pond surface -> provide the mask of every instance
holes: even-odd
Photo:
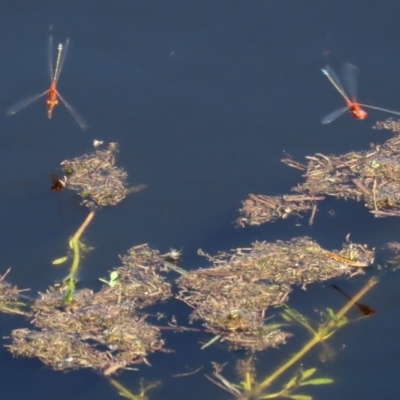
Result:
[[[5,1],[0,16],[1,91],[0,96],[2,143],[0,150],[0,178],[3,183],[0,200],[1,240],[0,272],[12,267],[8,280],[34,295],[65,275],[67,269],[52,267],[50,261],[65,254],[69,237],[88,214],[74,192],[50,192],[50,173],[60,173],[60,162],[92,151],[93,138],[121,144],[117,164],[128,172],[130,184],[147,183],[148,189],[127,198],[120,205],[101,210],[83,238],[95,250],[85,258],[80,274],[81,285],[99,289],[99,279],[119,263],[118,255],[143,242],[164,253],[171,247],[183,250],[182,268],[194,269],[208,264],[196,255],[198,247],[211,254],[263,240],[285,240],[307,234],[327,249],[339,249],[349,232],[353,241],[380,249],[386,242],[399,240],[399,219],[374,219],[362,204],[328,199],[320,208],[313,226],[308,226],[307,219],[291,219],[256,228],[237,229],[235,223],[241,203],[249,193],[284,194],[301,179],[301,173],[280,163],[285,151],[299,161],[314,153],[336,154],[367,149],[370,143],[383,143],[391,133],[370,129],[376,120],[388,117],[372,110],[367,121],[358,121],[347,114],[326,127],[319,120],[344,103],[319,70],[329,62],[337,70],[346,60],[359,66],[359,97],[361,102],[396,110],[400,108],[399,1],[350,1],[155,1],[41,1]],[[400,387],[398,373],[400,320],[398,291],[399,275],[387,273],[364,301],[376,308],[377,314],[345,328],[329,342],[339,353],[333,364],[318,366],[320,374],[335,378],[335,384],[309,389],[308,393],[322,399],[397,399]],[[203,375],[212,373],[211,361],[228,362],[225,375],[234,380],[234,361],[245,356],[242,352],[229,353],[219,344],[200,352],[198,345],[211,337],[166,333],[166,345],[176,352],[150,356],[151,368],[144,366],[117,376],[129,389],[138,390],[140,379],[163,381],[162,386],[149,393],[150,399],[228,399],[233,397],[208,381]],[[121,398],[106,380],[88,370],[64,374],[51,371],[35,359],[14,359],[3,347],[0,377],[3,399],[116,399]],[[84,117],[91,129],[83,132],[62,104],[55,109],[53,119],[48,121],[44,102],[38,101],[11,117],[4,114],[8,107],[23,98],[46,90],[49,83],[47,44],[50,33],[57,43],[70,37],[70,45],[58,87],[64,98]],[[325,307],[339,308],[345,300],[328,283],[293,292],[290,304],[309,315]],[[257,371],[265,376],[308,339],[300,329],[287,346],[258,355]],[[187,307],[174,301],[156,307],[186,325],[189,312]],[[18,317],[1,315],[1,337],[29,323]],[[366,275],[350,281],[335,281],[352,294],[365,283]],[[203,370],[191,377],[170,377],[202,366]],[[301,361],[316,366],[316,353]],[[366,277],[377,272],[373,266]]]

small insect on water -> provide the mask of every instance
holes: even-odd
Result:
[[[345,112],[349,111],[356,119],[363,120],[369,115],[362,107],[373,109],[397,115],[400,115],[400,112],[374,106],[363,104],[357,102],[357,67],[348,63],[343,65],[343,77],[346,83],[347,93],[345,90],[337,74],[329,65],[322,69],[321,70],[322,72],[345,100],[347,106],[345,107],[334,111],[323,118],[321,122],[325,124],[331,123]]]
[[[60,191],[64,189],[66,185],[67,181],[67,177],[65,175],[64,177],[60,179],[56,174],[51,174],[52,185],[51,188],[52,191]]]
[[[7,110],[7,115],[12,115],[16,113],[47,94],[47,98],[46,102],[47,108],[47,115],[50,120],[52,118],[54,107],[59,103],[59,99],[63,103],[80,127],[84,130],[88,128],[87,124],[71,105],[62,97],[57,89],[57,85],[66,56],[69,43],[68,37],[64,43],[65,44],[59,43],[57,49],[56,65],[53,71],[53,39],[50,35],[49,44],[49,58],[50,88],[42,93],[29,97],[15,104]]]

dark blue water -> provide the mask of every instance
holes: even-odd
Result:
[[[130,184],[147,183],[150,189],[128,198],[117,207],[101,210],[87,232],[84,240],[97,249],[85,259],[80,277],[83,284],[95,287],[97,279],[119,263],[118,256],[135,244],[146,243],[163,252],[172,247],[184,249],[183,267],[190,269],[206,265],[195,253],[199,247],[210,253],[249,245],[250,241],[286,239],[307,234],[327,248],[338,248],[350,231],[354,241],[377,247],[399,238],[399,219],[374,219],[360,203],[329,200],[322,207],[313,226],[294,227],[297,220],[284,221],[255,229],[235,229],[238,208],[249,193],[286,194],[301,178],[300,173],[280,163],[284,150],[301,162],[304,156],[316,152],[336,154],[368,148],[370,142],[380,143],[391,137],[388,133],[369,129],[376,119],[387,117],[375,111],[363,123],[346,114],[330,126],[322,126],[319,121],[324,115],[342,105],[342,100],[319,71],[328,61],[335,67],[348,60],[360,67],[359,97],[362,102],[400,110],[399,1],[351,1],[189,1],[3,1],[0,16],[0,105],[1,115],[0,178],[2,185],[0,200],[0,271],[13,267],[9,279],[18,286],[31,288],[32,295],[65,275],[65,270],[52,268],[50,261],[65,254],[68,238],[87,215],[74,193],[52,193],[49,189],[49,176],[63,160],[91,151],[92,140],[118,141],[121,146],[118,163],[128,171]],[[400,322],[398,306],[340,331],[331,344],[341,350],[335,362],[320,372],[335,378],[336,384],[311,390],[317,399],[398,399],[398,370]],[[167,334],[167,346],[175,350],[174,354],[158,354],[148,358],[153,366],[120,375],[120,380],[134,390],[141,378],[164,381],[163,386],[148,395],[157,399],[227,399],[231,396],[217,388],[202,375],[211,371],[210,361],[231,361],[226,371],[231,376],[234,360],[243,353],[227,354],[223,348],[212,347],[200,353],[198,342],[210,339],[193,335]],[[36,360],[14,359],[3,348],[0,376],[2,399],[115,399],[120,398],[104,379],[86,370],[65,374],[51,371]],[[54,119],[47,121],[44,102],[37,102],[11,118],[4,111],[16,101],[44,90],[48,87],[47,43],[50,32],[57,42],[69,37],[71,44],[59,84],[60,92],[88,122],[90,130],[83,133],[63,106],[56,107]],[[309,313],[319,304],[341,307],[343,300],[326,286],[293,293],[292,304]],[[302,344],[295,338],[287,347],[258,355],[260,376],[273,369]],[[388,274],[366,299],[371,303],[386,297],[396,305],[399,277]],[[16,317],[0,316],[2,337],[27,323]],[[172,374],[186,372],[186,366],[196,369],[203,364],[204,370],[190,378],[171,378]],[[188,310],[179,304],[166,308],[184,323]],[[355,292],[366,278],[358,278],[342,286]],[[39,184],[23,187],[15,183],[23,179]],[[311,356],[310,365],[317,363]]]

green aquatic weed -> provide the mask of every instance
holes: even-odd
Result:
[[[98,279],[102,282],[107,284],[108,286],[113,287],[117,285],[120,285],[119,276],[118,272],[116,271],[112,271],[110,274],[110,279],[108,282],[106,279],[100,278]]]

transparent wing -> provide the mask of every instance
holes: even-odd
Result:
[[[358,80],[357,78],[358,72],[358,68],[350,63],[347,63],[343,65],[342,70],[342,74],[344,82],[345,88],[346,88],[350,98],[353,102],[356,102],[357,98],[357,84]]]
[[[400,115],[400,112],[398,111],[391,110],[379,107],[364,104],[360,104],[361,106],[376,110],[385,112],[390,113],[396,115]]]
[[[45,95],[50,91],[46,89],[46,91],[40,94],[29,97],[15,104],[6,111],[6,115],[11,115],[15,114],[35,101],[39,99]]]
[[[349,107],[346,106],[346,107],[336,110],[326,116],[321,120],[322,124],[327,124],[332,122],[335,120],[345,112],[349,110]]]
[[[53,81],[53,72],[54,74],[53,63],[54,54],[53,45],[53,37],[51,36],[49,37],[48,54],[48,63],[50,78],[50,82]]]
[[[59,52],[57,56],[57,63],[53,79],[57,82],[59,78],[66,58],[67,52],[69,45],[69,38],[67,38],[63,44],[60,43],[58,46],[58,50]],[[60,51],[60,46],[62,46],[61,49]]]
[[[82,130],[87,130],[88,128],[88,126],[84,120],[70,104],[61,96],[59,92],[57,92],[57,94],[60,99],[65,106],[71,114]]]
[[[334,70],[328,64],[325,68],[321,69],[322,73],[327,77],[332,84],[342,96],[343,97],[348,101],[350,100],[338,76]]]

